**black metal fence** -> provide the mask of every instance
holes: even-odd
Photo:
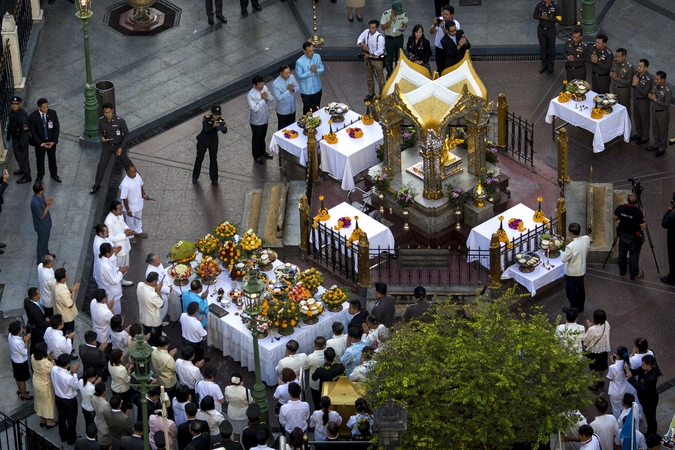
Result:
[[[350,242],[338,232],[320,222],[314,223],[312,217],[308,216],[306,225],[310,231],[309,235],[308,256],[334,273],[340,275],[350,281],[355,283],[358,281],[357,274],[358,248]]]
[[[25,420],[15,419],[0,412],[0,450],[59,450],[63,448],[54,444],[30,428]]]
[[[14,94],[14,87],[9,39],[7,39],[1,47],[0,60],[0,128],[6,130],[10,108],[11,99]]]
[[[17,27],[19,45],[21,58],[23,59],[25,55],[32,28],[32,12],[30,0],[16,0],[13,16]]]
[[[521,234],[512,240],[510,246],[503,246],[500,253],[502,270],[506,269],[510,265],[514,264],[515,255],[521,253],[529,251],[535,251],[540,248],[540,237],[542,233],[553,234],[560,234],[557,229],[557,217],[551,217],[547,223],[541,223]]]
[[[533,167],[533,145],[534,129],[533,125],[520,117],[516,117],[514,113],[508,111],[506,121],[506,145],[507,149],[515,158]]]

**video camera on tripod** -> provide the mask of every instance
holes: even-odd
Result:
[[[638,201],[640,201],[641,195],[644,189],[642,185],[642,181],[639,177],[635,177],[633,178],[628,178],[630,179],[626,180],[631,182],[632,190],[638,197]]]

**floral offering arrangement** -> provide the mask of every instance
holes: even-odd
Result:
[[[319,196],[319,199],[321,203],[319,212],[316,217],[315,215],[314,221],[316,225],[316,222],[321,222],[326,221],[330,219],[330,215],[324,205],[324,196]]]
[[[252,229],[249,229],[243,236],[239,244],[242,249],[248,252],[252,252],[252,251],[256,250],[262,246],[262,240],[254,233]]]
[[[354,243],[359,241],[362,231],[359,227],[358,224],[358,216],[355,216],[355,227],[347,241],[347,245],[350,245]]]
[[[234,280],[235,279],[239,279],[243,277],[247,272],[248,271],[246,267],[243,263],[239,263],[234,265],[230,271],[230,278]]]
[[[315,289],[322,285],[324,281],[324,277],[322,273],[313,267],[311,268],[299,273],[297,277],[297,281],[303,284],[306,289],[310,290]]]
[[[300,301],[299,305],[299,309],[300,315],[305,316],[302,318],[315,318],[323,312],[323,307],[321,303],[312,298]]]
[[[241,318],[248,330],[253,331],[255,326],[255,331],[260,334],[264,334],[271,328],[272,324],[269,318],[262,314],[251,316],[247,314],[241,314]]]
[[[282,131],[283,133],[285,138],[290,139],[294,139],[298,137],[298,132],[292,129],[283,129]]]
[[[363,130],[357,127],[348,127],[346,130],[350,138],[355,139],[362,138],[363,136]]]
[[[372,180],[374,185],[378,192],[383,193],[389,188],[391,182],[391,178],[385,172],[378,171],[372,176]]]
[[[304,286],[302,282],[298,282],[289,292],[287,297],[295,302],[299,302],[307,299],[312,297],[311,292]]]
[[[360,118],[362,123],[367,126],[372,125],[374,122],[374,117],[372,114],[370,106],[370,101],[365,101],[366,107],[366,113],[362,116]]]
[[[229,270],[231,270],[235,262],[240,258],[241,252],[233,241],[226,241],[222,246],[218,252],[218,257],[222,262],[224,267],[225,267]]]
[[[533,221],[536,223],[542,223],[546,224],[549,222],[546,218],[544,214],[541,209],[541,203],[543,199],[540,195],[537,199],[538,203],[538,208],[535,212],[533,216]]]
[[[334,285],[322,294],[321,299],[324,304],[331,307],[341,306],[347,299],[346,293],[335,285]]]
[[[496,176],[493,170],[488,170],[483,178],[482,183],[487,193],[488,197],[493,197],[499,190],[499,180]]]
[[[558,101],[561,103],[567,103],[571,98],[572,97],[571,93],[567,92],[563,90],[563,91],[559,93],[558,97]]]
[[[506,232],[503,228],[503,224],[504,216],[499,216],[498,218],[500,221],[499,229],[497,231],[497,235],[499,239],[499,242],[504,243],[508,246],[510,245],[510,241]]]
[[[218,238],[211,234],[207,234],[207,235],[199,239],[196,245],[197,249],[204,255],[213,255],[219,248],[221,244]]]
[[[513,218],[509,219],[508,224],[509,228],[516,230],[522,233],[523,232],[527,230],[522,220],[517,218]]]
[[[299,318],[298,320],[299,309],[298,302],[290,300],[272,300],[267,301],[268,305],[267,314],[273,325],[279,328],[282,333],[286,329],[291,328],[297,325]]]
[[[351,218],[347,216],[338,219],[337,225],[334,226],[334,230],[338,231],[342,229],[348,229],[351,225]]]
[[[603,118],[607,112],[604,110],[600,108],[595,107],[591,109],[590,117],[593,119],[598,120]]]
[[[492,141],[487,141],[486,144],[486,162],[493,164],[497,164],[498,162],[498,158],[497,156],[498,150],[497,148]]]
[[[184,263],[192,261],[196,257],[197,253],[195,246],[192,242],[185,240],[181,240],[172,247],[168,256],[173,261],[180,263]]]
[[[321,119],[318,112],[313,113],[311,108],[306,115],[301,116],[298,121],[298,125],[305,128],[317,128],[321,123]]]
[[[281,278],[277,278],[269,281],[267,285],[267,292],[271,293],[274,296],[280,296],[287,293],[291,290],[292,286],[291,282],[285,279]]]
[[[408,208],[413,202],[414,204],[414,199],[417,193],[413,187],[409,184],[404,186],[397,192],[396,196],[396,200],[399,206],[403,208]]]
[[[378,162],[383,162],[384,158],[384,142],[380,142],[374,146],[375,151]]]
[[[455,188],[449,183],[446,190],[446,193],[449,199],[450,206],[454,208],[461,208],[466,202],[468,198],[468,193],[464,191],[460,188]]]
[[[169,276],[175,279],[186,279],[193,275],[192,269],[189,265],[185,264],[179,264],[170,267],[167,271]]]
[[[228,240],[234,237],[237,232],[237,227],[230,223],[231,222],[226,221],[216,227],[214,231],[215,236],[222,241],[224,240]]]
[[[201,279],[208,278],[217,277],[222,271],[220,266],[216,260],[209,256],[205,256],[196,268],[195,271],[198,277],[203,278]]]
[[[336,144],[338,141],[337,135],[333,132],[332,125],[333,121],[332,120],[328,120],[329,126],[329,133],[323,135],[323,138],[327,143],[332,144]]]
[[[413,147],[415,144],[416,136],[416,132],[414,127],[410,126],[409,127],[402,129],[404,130],[401,135],[402,139],[405,146],[407,148]]]

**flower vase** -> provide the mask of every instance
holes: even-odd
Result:
[[[341,312],[343,310],[343,306],[341,303],[340,305],[332,306],[327,306],[328,311],[335,313]]]
[[[379,208],[379,212],[380,214],[384,214],[385,210],[384,202],[385,196],[383,192],[380,192],[378,196],[380,205]]]
[[[304,323],[310,325],[318,323],[319,319],[318,316],[313,316],[315,317],[308,317],[304,319],[303,320]]]
[[[404,221],[404,225],[403,227],[404,231],[409,231],[409,210],[406,208],[404,208],[402,212]]]
[[[209,286],[207,285],[212,285],[216,283],[216,276],[211,276],[207,277],[203,277],[202,280],[201,278],[202,284]]]
[[[288,326],[288,327],[278,329],[279,334],[283,336],[289,336],[289,335],[293,334],[294,330],[292,326]]]
[[[455,217],[455,228],[456,230],[460,230],[461,228],[461,219],[462,213],[461,208],[457,207],[454,213]]]

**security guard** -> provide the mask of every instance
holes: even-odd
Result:
[[[645,59],[641,59],[637,66],[637,74],[634,75],[632,80],[633,92],[633,111],[635,130],[636,134],[631,137],[631,140],[637,140],[637,144],[641,145],[649,141],[650,109],[648,95],[651,93],[653,85],[653,77],[647,70],[649,65],[649,61]]]
[[[263,430],[268,432],[270,437],[268,440],[268,446],[273,437],[270,426],[264,422],[260,422],[260,408],[258,404],[254,403],[247,408],[246,414],[249,420],[249,424],[243,431],[241,438],[241,442],[245,449],[248,450],[258,445],[256,437],[257,432]]]
[[[192,176],[192,183],[196,184],[200,175],[203,160],[208,149],[209,152],[209,175],[213,186],[218,186],[218,167],[217,163],[218,141],[218,130],[224,134],[227,133],[227,125],[221,115],[221,107],[218,105],[213,105],[211,109],[211,114],[204,116],[202,124],[202,130],[197,136],[197,153]]]
[[[557,3],[550,0],[540,0],[536,7],[533,14],[533,18],[538,21],[537,34],[540,48],[541,58],[541,65],[538,73],[546,71],[549,75],[553,74],[555,58],[556,23],[560,21],[561,15],[560,8]]]
[[[221,436],[219,440],[211,445],[211,449],[238,450],[242,450],[242,445],[238,442],[233,441],[231,437],[233,430],[232,424],[227,420],[225,420],[219,425],[220,436]]]
[[[666,73],[662,71],[657,71],[654,81],[654,86],[648,97],[651,102],[651,108],[653,117],[652,128],[652,132],[655,145],[647,147],[646,151],[652,151],[657,150],[656,157],[662,156],[665,152],[668,142],[668,131],[670,115],[669,107],[672,99],[672,91],[666,84]]]
[[[594,48],[590,52],[589,60],[592,64],[592,88],[596,93],[605,94],[610,92],[610,82],[609,73],[614,60],[614,56],[610,49],[606,46],[608,38],[603,34],[597,35]]]
[[[30,133],[28,116],[25,110],[21,106],[22,99],[15,95],[11,100],[11,110],[9,114],[7,132],[6,136],[8,141],[11,139],[15,158],[19,166],[19,170],[14,172],[15,175],[23,175],[17,182],[19,185],[33,181],[30,175],[29,150],[28,146],[30,138]]]
[[[99,189],[109,161],[112,157],[116,156],[120,162],[125,167],[131,163],[125,151],[125,146],[128,139],[129,132],[125,121],[118,116],[114,114],[114,106],[110,103],[106,103],[102,105],[103,115],[99,120],[98,133],[102,143],[101,153],[97,169],[94,186],[89,190],[90,194],[95,194]]]
[[[567,62],[565,63],[566,73],[566,80],[571,81],[575,79],[582,80],[587,80],[586,61],[589,60],[590,47],[583,41],[583,32],[580,27],[575,27],[573,31],[572,38],[567,41],[563,50],[563,54]]]
[[[619,240],[618,263],[621,277],[626,274],[626,257],[628,252],[628,269],[631,280],[643,277],[643,271],[639,269],[639,257],[642,244],[642,234],[647,225],[644,218],[644,212],[639,209],[637,202],[638,198],[636,194],[632,192],[627,197],[627,203],[623,205],[619,205],[614,211],[613,220],[619,222],[617,229]]]
[[[627,50],[623,48],[618,48],[615,53],[615,59],[609,75],[612,80],[612,84],[619,103],[625,107],[630,112],[631,84],[634,71],[633,65],[626,61]]]

